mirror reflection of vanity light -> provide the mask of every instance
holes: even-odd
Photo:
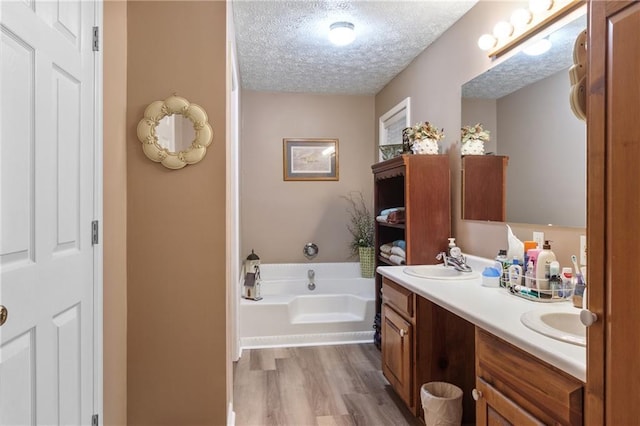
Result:
[[[538,56],[543,54],[549,51],[552,45],[551,41],[547,38],[543,38],[539,40],[529,44],[523,48],[523,53],[524,53],[530,56]]]

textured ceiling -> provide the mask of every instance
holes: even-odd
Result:
[[[477,0],[457,1],[394,1],[390,0],[330,1],[233,0],[234,21],[242,88],[263,91],[346,94],[376,94],[420,53],[475,4]],[[349,21],[355,25],[356,40],[348,46],[336,47],[329,42],[327,35],[330,24],[337,21]]]
[[[462,97],[470,98],[498,99],[526,86],[556,73],[573,65],[573,50],[576,38],[587,26],[586,15],[583,15],[554,32],[548,37],[552,44],[552,48],[547,52],[539,56],[529,56],[520,52],[462,86]]]

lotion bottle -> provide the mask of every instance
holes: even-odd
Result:
[[[536,260],[535,269],[535,276],[537,284],[537,288],[540,290],[549,290],[550,266],[551,262],[556,261],[556,257],[551,248],[548,239],[543,246],[543,248],[538,255]]]

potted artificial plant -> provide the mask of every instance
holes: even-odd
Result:
[[[444,138],[444,129],[439,129],[429,122],[424,122],[418,123],[415,126],[408,128],[407,133],[411,147],[411,151],[415,154],[422,154],[437,155],[439,152],[439,148],[438,144],[440,140]]]
[[[484,155],[484,143],[490,141],[490,132],[483,128],[482,124],[478,123],[473,126],[465,126],[461,128],[461,141],[462,145],[461,150],[461,155]]]
[[[347,211],[350,216],[350,221],[347,228],[352,236],[350,244],[351,251],[353,256],[358,255],[360,260],[361,276],[365,278],[373,278],[375,267],[374,232],[374,220],[372,215],[367,207],[361,192],[351,192],[348,196],[344,196],[348,203]]]

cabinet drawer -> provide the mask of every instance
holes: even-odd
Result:
[[[480,425],[506,425],[529,426],[543,426],[543,424],[483,380],[477,377],[476,389],[480,393],[477,402],[476,424]]]
[[[583,383],[575,378],[479,328],[476,328],[476,375],[500,393],[546,424],[581,425],[583,416]]]
[[[409,317],[413,317],[414,309],[413,310],[414,302],[414,294],[410,291],[383,276],[382,299],[383,302],[394,306],[399,313],[403,313]]]

